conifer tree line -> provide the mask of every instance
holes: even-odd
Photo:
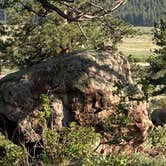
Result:
[[[166,5],[166,1],[164,0],[128,0],[126,4],[121,7],[118,13],[119,17],[126,21],[127,22],[136,26],[153,26],[154,24],[154,22],[158,22],[165,16],[166,10],[165,12]],[[0,13],[0,21],[6,21],[7,18],[5,12],[1,8]],[[110,5],[110,1],[108,0],[106,0],[104,3],[108,6]]]
[[[166,0],[129,0],[127,3],[120,8],[120,14],[118,13],[120,17],[121,18],[127,22],[136,26],[153,26],[155,22],[159,22],[162,18],[164,18],[166,11]]]

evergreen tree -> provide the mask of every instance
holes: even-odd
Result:
[[[17,2],[13,1],[13,5],[8,4],[5,6],[8,13],[9,18],[8,25],[8,41],[11,45],[5,48],[6,52],[0,56],[11,65],[12,63],[20,67],[24,67],[31,66],[44,60],[64,53],[78,49],[85,49],[98,48],[102,43],[111,42],[115,45],[119,41],[120,41],[123,35],[130,33],[129,27],[121,21],[112,17],[109,13],[118,7],[121,3],[113,4],[114,0],[110,1],[108,7],[108,1],[104,1],[102,2],[97,0],[93,2],[89,0],[80,1],[74,2],[76,1],[65,0],[62,2],[58,1],[40,0],[28,0],[30,1],[22,0],[18,0]]]
[[[122,7],[119,11],[120,17],[121,18],[127,22],[136,26],[153,26],[154,24],[154,22],[159,22],[159,20],[163,18],[165,14],[166,2],[165,0],[130,0],[123,6]]]
[[[159,24],[155,24],[154,33],[154,40],[156,43],[160,48],[155,51],[157,55],[157,56],[150,59],[150,70],[151,74],[149,79],[152,84],[156,86],[159,85],[161,85],[161,89],[155,94],[162,93],[166,93],[166,20],[161,20]]]

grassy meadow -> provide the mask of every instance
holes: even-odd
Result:
[[[134,62],[141,62],[145,63],[146,61],[149,57],[150,56],[154,55],[153,51],[158,47],[153,43],[153,34],[152,32],[153,28],[151,27],[135,27],[133,28],[137,30],[137,34],[132,37],[128,37],[124,38],[120,44],[118,46],[119,51],[123,53],[126,57],[131,56],[132,60],[134,60]],[[7,74],[13,72],[14,72],[18,69],[12,69],[14,70],[8,69],[7,69],[3,67],[2,70],[2,74]],[[145,64],[140,64],[143,65]]]
[[[129,56],[129,54],[133,58],[138,62],[146,62],[146,61],[149,57],[150,56],[154,55],[153,51],[157,48],[153,41],[153,31],[152,33],[153,28],[151,27],[134,27],[134,29],[138,30],[138,32],[135,36],[131,37],[127,37],[123,39],[121,43],[118,45],[119,51],[121,51],[125,56]]]

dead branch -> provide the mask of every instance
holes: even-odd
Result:
[[[55,1],[57,2],[64,6],[65,8],[68,12],[64,12],[64,11],[54,4],[51,3],[47,0],[37,0],[46,11],[51,12],[55,12],[60,16],[65,19],[69,22],[77,22],[90,20],[103,17],[108,15],[115,11],[116,10],[122,5],[124,4],[125,0],[115,0],[115,5],[109,10],[104,9],[102,6],[96,4],[90,0],[83,3],[79,6],[77,7],[71,6],[76,2],[73,0],[59,0]],[[95,10],[92,10],[93,9]]]

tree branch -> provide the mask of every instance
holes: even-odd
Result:
[[[42,6],[44,8],[48,11],[55,11],[57,14],[66,19],[70,22],[78,21],[77,20],[77,18],[70,16],[72,15],[65,14],[65,12],[64,12],[54,5],[50,3],[46,0],[37,0]],[[72,2],[71,0],[70,2]]]
[[[72,7],[71,4],[75,2],[74,0],[57,0],[57,2],[64,6],[68,12],[65,12],[60,9],[60,8],[53,4],[52,4],[47,0],[37,0],[37,2],[39,2],[45,10],[52,12],[55,12],[60,16],[65,19],[67,19],[68,22],[74,22],[90,20],[98,18],[101,18],[108,15],[114,11],[118,8],[125,3],[125,0],[115,0],[115,6],[109,10],[105,10],[102,6],[96,4],[90,1],[89,2],[87,1],[77,8],[78,7]],[[92,13],[92,7],[98,9]],[[71,3],[70,6],[68,3]]]
[[[24,2],[19,2],[23,7],[25,9],[28,11],[33,13],[37,15],[37,16],[44,17],[46,16],[47,12],[48,11],[46,11],[42,13],[40,11],[38,12],[34,10],[33,9],[31,6],[27,6],[29,5],[22,3]]]
[[[80,30],[84,37],[85,37],[86,41],[88,41],[88,38],[86,34],[81,26],[79,22],[77,22],[77,24]]]

